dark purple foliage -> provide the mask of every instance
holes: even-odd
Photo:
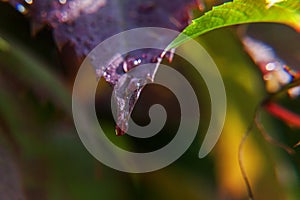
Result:
[[[58,46],[63,47],[66,43],[70,43],[74,48],[79,57],[87,55],[94,47],[107,38],[113,35],[129,29],[140,27],[147,27],[151,26],[168,28],[180,31],[190,23],[190,9],[197,6],[197,0],[175,0],[171,1],[167,0],[84,0],[33,0],[31,4],[21,0],[10,0],[10,3],[21,12],[26,13],[31,17],[33,32],[35,32],[45,25],[48,25],[53,28],[54,37]],[[18,9],[21,4],[27,10],[25,11]]]
[[[54,38],[60,50],[67,44],[72,48],[76,55],[76,60],[81,60],[86,56],[100,43],[113,35],[129,29],[141,27],[158,27],[167,28],[179,31],[183,30],[190,22],[192,9],[200,6],[199,0],[93,0],[28,0],[24,1],[18,0],[10,0],[10,2],[18,10],[31,18],[33,34],[45,25],[50,26],[53,30]],[[149,73],[154,78],[154,71],[141,69],[135,73],[137,77],[125,76],[126,72],[142,64],[153,63],[159,63],[162,57],[162,50],[147,50],[143,49],[124,55],[116,55],[108,66],[94,66],[98,75],[104,77],[110,84],[114,86],[114,97],[118,108],[117,113],[118,118],[117,123],[117,135],[122,135],[128,129],[128,121],[135,104],[143,88],[147,83]],[[170,62],[172,59],[172,53],[168,52],[166,55]],[[120,105],[126,105],[124,110]]]

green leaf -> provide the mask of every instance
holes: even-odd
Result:
[[[300,0],[234,0],[233,2],[225,3],[219,6],[215,7],[204,15],[192,21],[192,23],[187,27],[184,30],[167,48],[167,50],[177,47],[187,41],[210,31],[219,28],[235,25],[248,23],[263,22],[267,22],[280,23],[288,25],[300,31]]]

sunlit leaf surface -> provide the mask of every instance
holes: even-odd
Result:
[[[188,37],[194,38],[207,32],[215,29],[233,25],[249,23],[260,22],[270,22],[281,23],[289,25],[293,27],[298,30],[300,29],[300,0],[295,0],[273,1],[272,2],[264,0],[235,0],[232,2],[226,3],[220,6],[215,7],[204,15],[196,19],[184,30],[182,35],[178,36],[170,45],[169,48],[173,48],[183,43],[189,39]]]

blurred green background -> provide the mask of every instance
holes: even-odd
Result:
[[[183,61],[176,57],[172,65],[190,79],[204,108],[201,111],[201,121],[199,133],[192,145],[182,157],[166,168],[146,174],[130,174],[117,171],[103,165],[89,154],[81,142],[76,132],[71,113],[71,91],[77,68],[65,63],[54,42],[50,28],[45,28],[34,36],[31,35],[29,20],[7,4],[0,1],[0,199],[60,200],[105,199],[247,199],[246,189],[238,165],[238,146],[244,133],[252,120],[255,107],[266,95],[262,78],[259,70],[244,51],[234,27],[213,31],[199,38],[199,42],[208,50],[218,66],[225,84],[227,95],[227,116],[223,132],[213,151],[203,159],[198,159],[198,152],[208,124],[209,110],[205,105],[209,105],[209,97],[201,77],[195,76],[191,67],[183,67]],[[300,199],[300,155],[299,148],[295,148],[296,154],[289,155],[281,149],[266,142],[256,129],[247,140],[244,155],[244,164],[252,186],[256,199]],[[107,129],[111,140],[120,145],[139,151],[149,150],[154,145],[161,146],[172,139],[172,132],[175,126],[171,118],[170,126],[164,128],[164,135],[147,142],[135,140],[127,136],[119,137],[114,136],[114,123],[109,112],[105,110],[109,102],[109,95],[112,89],[101,80],[102,87],[97,94],[97,111],[106,113],[101,122]],[[252,33],[270,41],[277,42],[276,46],[287,62],[300,66],[300,49],[295,47],[300,42],[298,34],[290,28],[279,25],[260,24],[250,26]],[[291,147],[300,140],[299,129],[289,127],[281,121],[272,117],[267,113],[263,113],[262,121],[271,136]],[[143,104],[147,103],[147,96],[154,94],[164,102],[169,102],[172,96],[160,88],[146,89],[133,114],[142,122],[148,119],[139,115],[143,109]],[[300,113],[299,98],[294,100],[283,97],[280,102],[295,112]],[[198,52],[188,52],[196,56]]]

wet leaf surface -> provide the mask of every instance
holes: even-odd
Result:
[[[188,25],[190,21],[190,9],[197,6],[197,0],[176,0],[172,1],[162,0],[150,0],[146,1],[142,0],[88,0],[84,1],[78,0],[62,0],[58,1],[46,0],[25,1],[17,0],[8,1],[19,11],[29,16],[31,20],[33,32],[37,31],[43,26],[47,25],[53,28],[54,36],[58,46],[61,48],[67,43],[71,44],[75,50],[78,56],[86,56],[94,47],[107,38],[113,35],[129,29],[140,27],[151,27],[149,26],[169,28],[180,31]]]
[[[75,53],[76,59],[81,61],[94,48],[100,43],[113,35],[129,29],[141,27],[161,27],[181,31],[190,23],[192,9],[198,8],[200,1],[194,0],[176,0],[172,1],[162,0],[103,0],[65,0],[53,1],[49,0],[39,1],[25,1],[10,0],[10,2],[18,11],[27,15],[31,18],[32,24],[32,32],[35,33],[46,25],[53,28],[53,34],[57,45],[60,50],[66,45],[71,47]],[[154,76],[154,70],[139,69],[137,73],[126,75],[125,73],[134,68],[142,64],[153,63],[159,63],[162,52],[161,50],[151,50],[139,50],[123,55],[116,55],[108,66],[94,66],[99,77],[104,77],[106,81],[115,86],[113,94],[114,99],[117,106],[117,126],[116,131],[118,136],[124,134],[128,128],[128,121],[135,104],[143,88]],[[169,59],[171,62],[172,53],[168,53]]]

